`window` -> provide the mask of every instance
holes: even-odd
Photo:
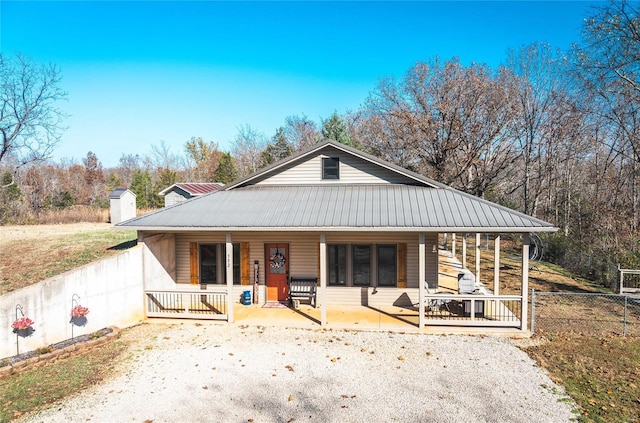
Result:
[[[240,254],[240,244],[233,243],[233,284],[240,285],[240,272],[241,266],[240,259],[241,261]],[[224,282],[226,285],[226,271],[224,267],[224,262],[223,264]],[[223,249],[226,247],[223,245]]]
[[[339,179],[339,158],[322,158],[322,179]]]
[[[371,286],[384,287],[398,287],[398,245],[392,244],[354,245],[348,244],[327,244],[327,286],[352,286],[367,287]]]
[[[222,243],[214,244],[199,244],[199,266],[200,284],[226,284],[226,275],[225,254],[226,244]],[[240,244],[233,244],[233,284],[240,284]]]
[[[328,245],[328,286],[345,286],[347,278],[347,245]]]
[[[389,287],[396,286],[397,282],[397,252],[396,245],[377,245],[377,274],[378,286],[385,286]]]
[[[218,267],[217,258],[217,244],[199,244],[200,270],[200,284],[213,284],[217,283],[217,271]]]
[[[370,259],[371,253],[371,249],[369,245],[353,245],[352,250],[353,286],[369,286],[371,281],[371,263]]]

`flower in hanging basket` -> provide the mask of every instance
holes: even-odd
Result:
[[[72,318],[76,318],[83,317],[87,315],[89,311],[89,309],[80,305],[77,305],[72,308],[71,315]]]
[[[27,317],[21,317],[13,322],[11,326],[12,327],[14,332],[19,331],[24,331],[30,328],[34,323],[32,320]]]

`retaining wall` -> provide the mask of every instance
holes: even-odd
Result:
[[[0,358],[9,357],[21,353],[45,347],[72,337],[72,329],[74,336],[91,333],[109,326],[129,327],[145,319],[144,300],[143,256],[146,246],[139,245],[114,256],[100,260],[19,290],[0,296]],[[34,321],[34,333],[27,337],[20,337],[13,333],[11,326],[16,317],[16,305],[21,305],[25,315]],[[70,316],[74,295],[78,303],[89,308],[86,325],[72,327],[70,323]]]

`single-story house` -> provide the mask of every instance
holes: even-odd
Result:
[[[233,321],[233,307],[242,293],[251,290],[258,303],[280,302],[288,300],[290,280],[300,278],[317,280],[317,304],[321,312],[320,324],[326,323],[326,305],[351,305],[418,304],[420,328],[437,320],[426,305],[439,286],[438,240],[440,234],[494,233],[513,233],[522,234],[522,293],[516,297],[499,296],[497,283],[494,291],[484,290],[487,306],[504,309],[512,318],[509,323],[500,322],[501,318],[470,318],[472,325],[511,325],[526,330],[528,277],[528,233],[556,231],[554,226],[541,220],[459,191],[340,143],[325,141],[212,192],[179,204],[119,223],[117,228],[138,230],[138,242],[147,246],[153,261],[161,265],[162,271],[144,276],[149,306],[167,310],[178,308],[167,305],[160,293],[199,291],[202,296],[211,291],[224,296],[211,310],[222,311],[229,321]],[[480,297],[463,296],[474,311]],[[468,324],[457,319],[453,324]]]
[[[191,198],[206,194],[220,189],[225,185],[220,183],[202,183],[191,182],[187,183],[176,183],[159,192],[159,195],[164,196],[165,202],[165,207],[168,207]]]

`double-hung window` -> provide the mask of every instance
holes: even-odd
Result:
[[[328,286],[346,286],[347,276],[347,246],[343,244],[329,245],[328,246]]]
[[[203,244],[199,244],[199,268],[200,284],[226,284],[226,278],[225,255],[226,244],[222,243]],[[233,284],[240,284],[240,244],[233,244]]]
[[[396,245],[377,245],[377,282],[378,286],[383,286],[392,287],[397,285],[397,252]]]
[[[353,286],[369,286],[371,283],[371,245],[352,245],[352,258],[353,280]]]

